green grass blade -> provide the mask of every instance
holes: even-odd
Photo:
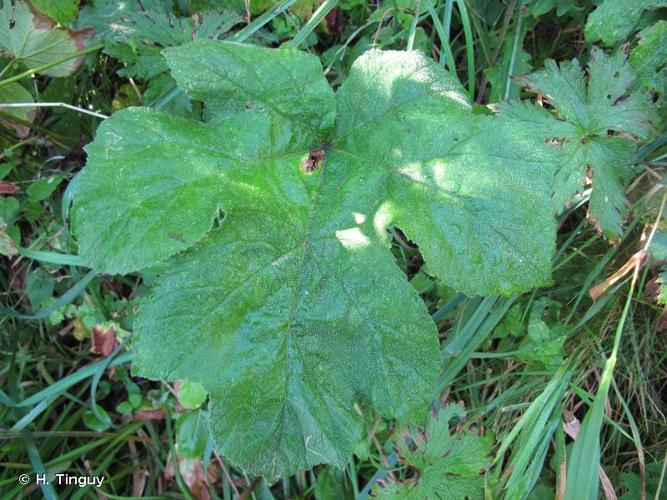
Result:
[[[317,26],[325,17],[327,14],[337,6],[339,0],[325,0],[313,14],[303,27],[299,31],[290,42],[289,46],[293,48],[297,48]]]
[[[93,270],[92,270],[65,293],[53,302],[33,315],[26,315],[0,305],[0,312],[12,317],[24,320],[33,320],[44,319],[50,316],[51,313],[73,301],[86,287],[95,277],[97,273]]]
[[[415,9],[414,18],[413,18],[408,37],[407,46],[407,51],[413,50],[414,42],[416,34],[417,27],[419,20],[420,0],[416,0],[415,5]]]
[[[618,355],[621,336],[632,300],[639,269],[637,265],[634,272],[630,288],[621,316],[617,325],[612,353],[605,365],[600,385],[592,406],[585,417],[573,446],[567,469],[567,479],[565,493],[565,500],[597,500],[599,487],[598,470],[600,463],[600,435],[605,409],[605,405]]]
[[[431,0],[424,0],[427,10],[428,10],[441,43],[441,62],[445,63],[450,73],[458,78],[456,71],[455,59],[454,58],[449,41],[449,35],[442,22],[439,18]]]
[[[273,8],[266,11],[230,38],[231,40],[237,42],[244,42],[255,33],[278,16],[285,12],[290,7],[298,1],[296,0],[285,0]]]
[[[466,48],[466,55],[468,75],[468,91],[470,100],[474,102],[475,88],[475,67],[474,44],[472,28],[466,5],[464,0],[456,0],[463,25]]]
[[[86,265],[79,256],[75,255],[64,254],[56,252],[39,251],[26,248],[18,248],[18,252],[23,256],[30,259],[48,263],[73,266],[84,267],[89,268],[90,266]]]

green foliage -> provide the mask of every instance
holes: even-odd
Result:
[[[176,445],[179,455],[187,459],[195,459],[202,456],[208,439],[208,432],[206,426],[206,421],[204,412],[197,410],[192,412],[180,413],[177,418],[176,423]]]
[[[75,20],[78,10],[79,0],[31,0],[32,5],[40,12],[46,15],[58,23],[63,24],[68,24]]]
[[[527,135],[542,138],[534,143],[547,155],[554,166],[553,199],[557,213],[570,202],[575,194],[583,190],[585,179],[592,178],[592,191],[590,195],[589,217],[609,238],[621,235],[621,225],[627,203],[624,193],[625,183],[632,173],[636,155],[636,143],[653,133],[657,117],[648,95],[635,86],[635,76],[622,53],[607,57],[600,49],[593,49],[588,68],[589,78],[585,78],[578,61],[562,62],[547,61],[545,69],[524,78],[529,89],[545,96],[554,109],[554,113],[534,104],[520,103],[501,104],[501,113],[523,123]]]
[[[434,327],[418,296],[402,276],[389,251],[387,229],[396,224],[418,245],[431,270],[449,285],[470,294],[509,293],[548,281],[554,230],[543,167],[525,144],[513,140],[514,130],[493,116],[473,114],[460,86],[436,64],[415,53],[372,51],[357,60],[349,77],[335,96],[322,75],[318,60],[293,50],[273,50],[202,40],[164,51],[174,77],[190,97],[205,102],[206,124],[143,109],[122,110],[101,125],[75,195],[72,221],[82,257],[101,272],[122,273],[143,269],[187,249],[158,280],[141,309],[135,328],[135,372],[153,378],[185,378],[201,383],[211,395],[211,430],[222,453],[248,471],[270,475],[288,473],[323,462],[345,465],[361,431],[353,405],[360,398],[385,414],[410,422],[420,419],[431,396],[439,359]],[[174,347],[184,342],[184,333],[191,339],[185,355]],[[213,227],[220,208],[226,213],[221,227]]]
[[[595,497],[601,466],[620,498],[662,498],[666,411],[660,393],[665,376],[664,308],[656,300],[667,301],[663,219],[635,283],[628,273],[593,302],[588,293],[646,245],[664,194],[665,136],[652,113],[620,113],[617,106],[636,95],[665,118],[665,9],[628,10],[600,29],[632,24],[613,49],[625,52],[636,81],[605,112],[593,94],[589,46],[581,44],[588,14],[624,4],[607,0],[377,0],[87,0],[0,0],[6,32],[27,26],[28,41],[36,31],[66,33],[91,55],[77,59],[63,78],[40,74],[3,47],[0,56],[0,355],[1,496],[14,499],[35,493],[34,473],[62,471],[81,476],[105,475],[103,488],[40,484],[45,498],[120,497],[331,499],[394,497],[550,498],[566,485],[569,498]],[[535,115],[527,104],[510,103],[495,115],[484,103],[533,97],[522,89],[522,74],[574,57],[582,61],[584,95],[571,106],[583,115],[612,115],[609,122],[650,121],[656,128],[643,136],[617,129],[580,131],[579,116],[540,93]],[[584,217],[602,168],[613,176],[616,162],[624,163],[618,183],[632,203],[610,245]],[[554,178],[565,183],[572,159],[561,143],[570,138],[626,141],[621,156],[572,171],[572,197],[550,206]],[[446,413],[461,413],[451,406],[427,423],[425,406],[460,399],[475,427],[494,437],[495,445]],[[303,48],[312,56],[290,51],[186,43],[210,38]],[[94,25],[99,41],[87,41],[93,30],[73,33],[55,26],[47,17],[73,29]],[[617,84],[604,71],[594,88],[599,95]],[[75,197],[74,231],[81,241],[81,258],[67,223]],[[85,171],[83,149],[102,122]],[[419,48],[425,55],[377,51],[408,47]],[[44,107],[8,108],[5,103],[34,101]],[[72,51],[43,60],[48,65],[72,56]],[[574,71],[560,81],[582,86]],[[555,226],[550,208],[560,215],[553,256]],[[108,265],[127,275],[100,275]],[[464,98],[459,81],[478,92]],[[570,412],[584,423],[572,443],[576,423]],[[31,477],[27,487],[16,481],[23,472]],[[77,108],[50,107],[49,102],[69,103]],[[88,110],[114,116],[105,122]],[[554,284],[546,285],[551,260]]]
[[[29,68],[36,68],[68,56],[78,50],[76,41],[72,33],[66,30],[44,26],[32,13],[24,2],[18,1],[14,7],[9,0],[5,0],[0,8],[0,50],[15,59],[18,63],[23,64]],[[41,71],[45,75],[60,77],[68,75],[76,69],[77,65],[76,61],[71,59]]]
[[[586,23],[585,32],[587,41],[596,42],[600,40],[606,45],[611,45],[628,37],[638,23],[641,15],[644,11],[661,7],[667,7],[665,0],[606,0],[590,14]]]
[[[650,463],[646,465],[646,481],[645,494],[643,493],[642,480],[639,474],[632,472],[625,472],[621,473],[621,481],[625,492],[620,496],[620,500],[640,500],[643,498],[660,498],[662,465],[661,463]]]
[[[512,307],[502,322],[494,331],[494,337],[502,339],[498,345],[498,351],[515,351],[513,355],[518,359],[530,363],[538,363],[546,367],[559,367],[563,360],[562,351],[565,338],[565,328],[559,324],[558,312],[561,306],[558,302],[545,298],[539,298],[532,304],[526,325],[523,320],[523,307],[520,303]],[[515,338],[520,340],[517,347]]]
[[[639,41],[637,45],[632,51],[629,57],[629,62],[637,76],[638,82],[643,88],[660,96],[657,105],[664,108],[665,96],[667,92],[667,43],[667,21],[662,20],[641,31],[638,35]]]
[[[660,261],[667,260],[667,230],[663,230],[655,233],[654,238],[649,249],[651,255],[655,260]],[[661,271],[657,279],[657,282],[659,286],[658,299],[659,303],[667,305],[667,266],[662,266]]]
[[[207,394],[204,388],[200,384],[186,380],[182,380],[179,386],[178,397],[179,402],[185,409],[195,409],[200,407],[205,401],[207,397]]]
[[[85,7],[78,19],[78,26],[95,28],[96,36],[108,43],[104,51],[121,61],[125,66],[118,75],[150,80],[167,71],[167,64],[159,52],[164,48],[178,46],[196,39],[218,39],[243,20],[236,11],[228,10],[199,13],[189,17],[178,16],[173,10],[173,1],[148,0],[96,0],[93,6]]]
[[[508,43],[503,45],[498,62],[493,66],[487,69],[485,73],[491,85],[491,91],[489,97],[490,102],[499,102],[505,100],[505,95],[506,87],[509,86],[508,98],[515,99],[519,97],[521,88],[518,84],[512,81],[515,76],[524,74],[528,72],[532,69],[530,62],[530,56],[524,49],[519,49],[516,55],[513,55],[513,46]],[[510,64],[512,67],[512,73],[510,76]]]
[[[11,83],[0,87],[0,103],[30,103],[34,101],[30,92],[19,83]],[[27,108],[8,108],[6,112],[11,115],[26,121],[30,119],[30,110]]]
[[[465,416],[462,408],[457,405],[450,405],[441,410],[430,418],[426,428],[413,427],[395,440],[400,462],[418,473],[417,481],[389,481],[373,491],[379,499],[416,499],[435,498],[456,500],[466,498],[471,500],[484,498],[485,479],[483,473],[490,462],[489,456],[492,446],[492,439],[488,436],[481,437],[471,431],[461,429],[453,433],[450,429],[452,419]]]

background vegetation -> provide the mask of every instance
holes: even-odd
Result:
[[[665,40],[658,30],[667,17],[664,2],[565,0],[282,0],[125,0],[4,2],[0,14],[0,249],[0,497],[39,496],[73,498],[87,497],[304,498],[331,499],[401,494],[398,487],[428,478],[427,469],[436,470],[439,486],[450,487],[462,473],[449,462],[426,456],[421,429],[401,430],[375,413],[364,413],[367,432],[345,470],[322,466],[271,482],[242,474],[215,452],[206,431],[206,396],[196,385],[157,383],[129,374],[130,342],[137,301],[144,295],[154,275],[97,276],[82,265],[68,227],[68,212],[77,173],[86,162],[83,149],[104,117],[123,107],[142,105],[196,118],[202,109],[176,88],[159,51],[196,38],[230,39],[266,46],[287,44],[319,55],[331,85],[337,87],[345,78],[352,62],[368,48],[417,49],[444,63],[453,61],[459,78],[480,106],[526,95],[518,76],[544,66],[545,59],[587,61],[594,43],[636,57],[636,72],[651,69],[653,99],[663,115]],[[444,410],[434,418],[451,431],[441,438],[453,451],[482,458],[468,465],[476,482],[473,497],[564,498],[566,469],[597,460],[591,444],[573,452],[574,441],[600,439],[600,495],[606,498],[659,498],[665,496],[667,345],[660,273],[667,250],[648,241],[660,242],[666,195],[664,180],[667,136],[664,132],[637,146],[639,161],[626,193],[631,203],[621,236],[608,242],[586,218],[589,189],[584,190],[560,217],[553,286],[510,297],[463,297],[431,276],[416,247],[396,232],[393,244],[394,257],[422,296],[439,328],[445,362],[439,383]],[[21,473],[105,475],[101,490],[73,486],[23,486],[16,480]],[[587,23],[592,12],[616,7],[615,25]],[[25,44],[7,44],[6,30],[26,25]],[[579,478],[583,485],[599,478]]]

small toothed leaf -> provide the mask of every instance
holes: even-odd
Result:
[[[638,140],[647,138],[654,130],[657,117],[648,95],[635,87],[635,75],[621,52],[609,57],[594,47],[588,67],[589,76],[586,78],[577,60],[557,64],[553,61],[547,61],[545,69],[524,78],[529,89],[545,96],[555,111],[551,112],[536,105],[518,102],[500,104],[501,113],[507,118],[524,124],[524,134],[539,139],[536,143],[554,167],[553,196],[555,210],[560,211],[584,185],[587,178],[592,180],[589,209],[589,217],[610,239],[620,234],[627,203],[624,192],[625,183],[632,174]]]
[[[489,456],[492,444],[488,436],[481,437],[469,430],[450,431],[451,419],[465,415],[462,409],[459,405],[449,405],[430,418],[425,428],[413,427],[395,440],[400,462],[416,470],[418,474],[417,480],[403,481],[391,480],[380,486],[374,488],[375,497],[382,499],[394,499],[415,500],[435,498],[453,500],[464,499],[484,499],[484,483],[483,470],[490,462]]]

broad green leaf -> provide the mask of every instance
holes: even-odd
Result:
[[[626,39],[637,25],[641,15],[646,10],[667,7],[667,2],[663,0],[606,0],[588,16],[584,33],[588,42],[596,42],[600,40],[606,45],[611,45],[619,41]]]
[[[585,78],[578,61],[564,62],[558,65],[553,61],[547,61],[545,69],[526,77],[525,81],[530,89],[544,95],[555,109],[553,113],[535,105],[517,102],[501,105],[501,112],[506,118],[523,123],[523,133],[539,139],[535,145],[550,157],[550,162],[554,165],[553,198],[555,209],[559,212],[584,186],[586,178],[592,178],[592,191],[590,197],[589,216],[609,238],[619,234],[627,202],[624,193],[625,182],[632,175],[637,139],[646,139],[654,129],[654,123],[657,119],[648,96],[634,87],[635,77],[622,52],[610,57],[598,49],[594,49],[588,66],[589,78]]]
[[[333,93],[323,77],[319,61],[300,52],[288,50],[271,51],[258,47],[207,40],[162,51],[179,86],[192,98],[203,101],[207,117],[213,122],[223,119],[235,118],[241,123],[249,113],[262,115],[267,121],[274,144],[267,143],[267,147],[273,147],[289,137],[290,143],[284,146],[293,152],[319,146],[330,134],[334,123],[335,109]]]
[[[453,434],[449,431],[452,418],[464,416],[460,406],[454,405],[442,409],[429,420],[426,428],[411,428],[397,439],[396,443],[400,461],[418,472],[419,476],[416,482],[412,480],[404,482],[392,481],[374,489],[377,498],[414,500],[435,498],[455,500],[464,499],[484,499],[484,478],[481,472],[490,462],[491,440],[466,430],[460,430]]]
[[[540,163],[544,156],[505,119],[473,113],[459,84],[439,66],[418,53],[371,51],[359,59],[335,97],[316,58],[297,51],[264,49],[221,42],[200,41],[164,51],[176,82],[192,97],[204,102],[207,124],[138,108],[120,111],[101,124],[75,195],[71,218],[82,258],[103,273],[136,271],[173,257],[143,302],[135,326],[135,372],[149,378],[187,379],[201,384],[210,395],[210,431],[221,453],[251,474],[283,475],[324,462],[345,466],[363,430],[358,405],[371,406],[384,415],[409,423],[419,422],[431,399],[440,358],[435,327],[422,301],[396,265],[389,248],[388,228],[396,224],[419,246],[432,272],[450,285],[469,294],[506,294],[548,282],[555,230],[548,190],[550,168]],[[214,225],[222,210],[225,220]]]
[[[71,23],[75,19],[78,10],[79,0],[31,0],[31,2],[36,9],[49,17],[58,23],[63,24]]]
[[[553,243],[553,223],[545,214],[544,178],[549,169],[541,163],[542,157],[534,153],[534,145],[519,138],[515,125],[484,115],[474,115],[457,81],[440,67],[413,53],[370,52],[358,60],[351,75],[338,92],[337,129],[329,162],[352,172],[347,182],[363,186],[357,194],[355,211],[365,215],[372,214],[374,230],[380,239],[384,236],[384,229],[392,224],[399,226],[419,247],[431,270],[448,285],[469,295],[508,294],[526,287],[544,284],[548,280],[550,263],[544,257],[550,254]],[[540,237],[527,237],[526,230]]]
[[[23,1],[17,1],[14,8],[10,1],[5,1],[0,9],[0,50],[4,52],[29,68],[37,68],[51,62],[64,58],[78,50],[76,41],[72,33],[66,30],[46,26],[35,17]],[[75,70],[78,64],[74,58],[42,71],[42,73],[53,77],[67,76]]]
[[[662,106],[667,92],[667,42],[667,21],[662,20],[641,31],[638,36],[640,41],[630,54],[629,58],[629,62],[636,74],[639,84],[644,88],[659,95],[658,106]]]
[[[647,463],[646,468],[645,485],[643,485],[643,481],[641,476],[634,472],[622,472],[620,475],[621,484],[625,491],[619,498],[621,500],[641,500],[644,498],[660,498],[660,491],[664,492],[664,486],[662,472],[663,468],[661,463]]]
[[[318,136],[326,133],[333,121],[334,105],[333,93],[321,74],[321,68],[316,59],[299,52],[280,51],[281,56],[274,59],[294,66],[295,71],[266,66],[266,72],[243,72],[239,82],[232,73],[226,80],[211,73],[211,67],[197,64],[198,70],[191,68],[193,46],[207,56],[217,48],[219,63],[214,69],[224,71],[236,57],[238,72],[247,69],[239,50],[257,54],[258,64],[268,65],[267,55],[273,52],[251,47],[208,41],[204,41],[173,49],[170,63],[183,65],[183,70],[174,71],[174,76],[191,95],[208,102],[208,95],[227,95],[230,100],[230,109],[211,126],[145,109],[128,109],[117,113],[99,127],[96,141],[87,147],[90,162],[96,169],[85,169],[71,217],[79,238],[80,253],[99,269],[109,273],[123,273],[147,267],[191,246],[210,230],[220,208],[231,209],[237,198],[242,198],[248,186],[226,187],[226,169],[241,166],[261,168],[274,160],[299,165],[302,156],[319,145]],[[303,110],[303,116],[289,111],[290,107]],[[217,99],[211,98],[212,108],[218,105]],[[85,216],[93,210],[99,217]],[[283,158],[292,152],[294,159]]]
[[[34,102],[32,95],[27,89],[18,83],[11,83],[0,87],[0,109],[6,113],[25,121],[32,121],[35,115],[34,111],[29,108],[3,108],[2,104],[9,103],[24,103],[28,104]],[[16,127],[21,126],[17,124]]]

